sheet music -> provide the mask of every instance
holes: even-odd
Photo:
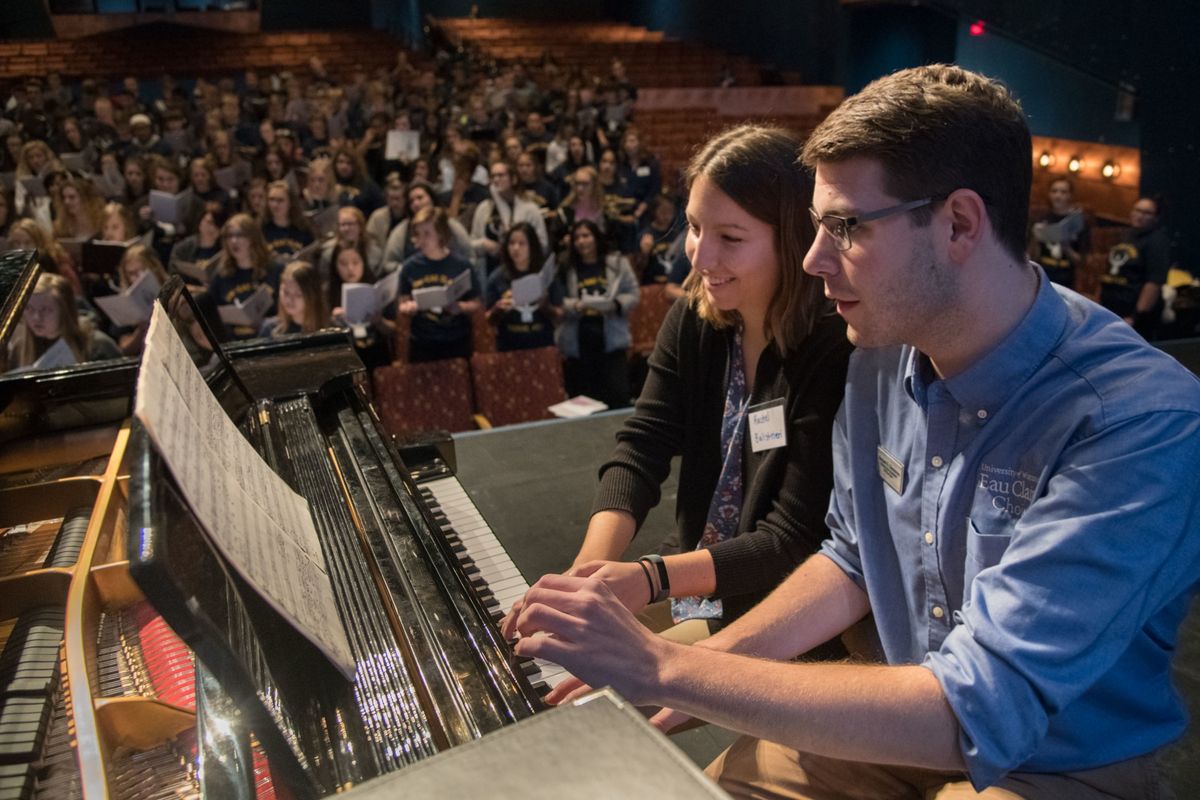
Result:
[[[141,324],[150,318],[155,300],[159,292],[160,284],[151,271],[147,270],[142,272],[137,281],[119,294],[107,296],[98,296],[93,300],[115,325],[132,327]]]
[[[234,304],[218,306],[218,312],[221,319],[226,325],[248,327],[258,329],[273,303],[273,296],[269,288],[265,285],[260,285],[254,293],[243,300],[235,301]]]
[[[350,678],[355,668],[307,501],[287,486],[252,448],[220,406],[190,358],[167,314],[155,303],[138,379],[135,414],[149,433],[210,540],[255,589]]]
[[[420,133],[416,131],[403,131],[394,129],[387,132],[385,147],[385,160],[398,160],[408,162],[414,161],[420,155]]]
[[[175,225],[181,221],[184,202],[191,190],[187,190],[174,195],[158,190],[150,190],[149,195],[149,203],[155,221]]]
[[[535,306],[544,294],[543,280],[541,274],[535,273],[518,278],[511,283],[512,301],[515,307]]]
[[[54,344],[49,347],[44,354],[28,367],[12,371],[19,371],[53,369],[75,365],[78,361],[66,340],[60,337]]]

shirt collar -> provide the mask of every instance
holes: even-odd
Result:
[[[962,408],[972,411],[982,422],[994,414],[1045,360],[1060,339],[1068,321],[1067,306],[1039,266],[1031,265],[1037,270],[1039,286],[1034,302],[1016,327],[993,348],[960,374],[944,381],[945,387]],[[934,380],[932,367],[927,357],[909,346],[905,371],[905,386],[910,396],[924,408],[926,404],[926,392]]]

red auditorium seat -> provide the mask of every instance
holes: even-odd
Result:
[[[374,386],[374,400],[385,428],[391,434],[402,437],[425,431],[442,430],[457,432],[474,429],[471,381],[468,364],[465,359],[450,359],[416,364],[397,363],[376,369],[373,376]]]
[[[641,298],[639,303],[630,313],[629,320],[632,343],[630,350],[632,356],[645,356],[653,351],[659,329],[674,300],[665,293],[665,284],[654,284],[641,287]]]
[[[471,360],[471,373],[479,413],[493,426],[507,425],[528,421],[552,418],[547,407],[566,399],[564,386],[561,354],[555,346],[535,349],[490,353],[476,353]]]

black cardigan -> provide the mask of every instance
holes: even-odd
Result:
[[[846,337],[844,321],[832,314],[820,319],[814,330],[784,362],[772,344],[760,356],[750,406],[785,397],[788,446],[754,454],[746,435],[743,454],[743,500],[737,536],[711,548],[716,574],[716,596],[723,600],[725,622],[733,620],[762,599],[829,536],[824,521],[832,486],[831,428],[843,395],[848,359],[852,348]],[[720,431],[726,392],[725,379],[732,329],[719,330],[700,319],[684,300],[673,305],[660,330],[649,363],[649,374],[632,416],[618,433],[615,453],[600,469],[600,485],[591,511],[622,510],[633,514],[639,529],[648,511],[660,501],[660,485],[669,473],[672,457],[682,455],[675,517],[684,553],[695,548],[701,537],[722,464]]]

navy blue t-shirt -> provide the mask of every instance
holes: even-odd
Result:
[[[403,296],[411,296],[414,290],[427,287],[448,286],[464,271],[471,275],[471,288],[459,301],[476,300],[480,294],[473,268],[469,262],[452,254],[435,262],[419,252],[402,263],[399,294]],[[465,314],[434,313],[426,310],[417,312],[412,319],[411,334],[413,340],[431,342],[453,342],[471,338],[471,319]]]

